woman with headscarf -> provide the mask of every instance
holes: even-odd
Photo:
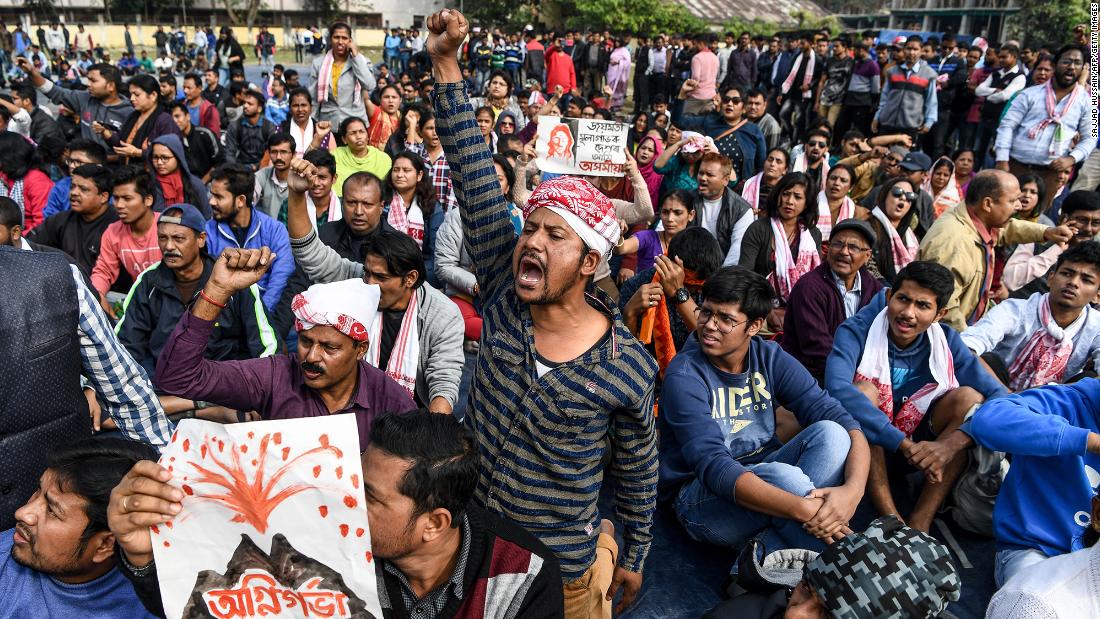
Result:
[[[153,189],[154,198],[153,211],[162,212],[169,206],[180,203],[195,205],[208,221],[213,215],[209,202],[207,188],[200,178],[191,173],[181,139],[174,135],[165,135],[153,140],[152,145],[146,154],[146,163],[153,173],[155,182]]]
[[[662,154],[664,150],[661,140],[653,136],[645,136],[640,140],[634,155],[638,168],[649,190],[650,197],[653,204],[659,203],[661,185],[663,181],[663,175],[655,171],[655,162]]]
[[[53,185],[47,174],[37,167],[38,162],[34,147],[23,137],[13,132],[5,131],[0,133],[0,197],[10,198],[19,206],[23,213],[23,231],[27,232],[44,221],[43,212]]]
[[[632,60],[629,49],[625,45],[623,38],[614,42],[615,48],[610,57],[607,75],[607,86],[611,90],[610,107],[613,111],[621,108],[625,101]]]
[[[132,78],[128,86],[130,94],[129,99],[134,109],[116,133],[99,123],[93,123],[93,128],[122,159],[120,163],[124,165],[133,160],[141,158],[147,152],[152,142],[163,135],[173,135],[182,140],[182,134],[170,114],[165,111],[161,102],[160,83],[150,75],[142,74]]]
[[[936,219],[948,209],[953,207],[964,200],[957,181],[955,172],[956,164],[950,157],[943,156],[934,163],[930,173],[926,175],[925,179],[921,186],[921,190],[933,196],[933,208]]]
[[[515,114],[509,110],[505,110],[498,115],[494,129],[498,142],[500,137],[507,135],[517,135],[518,120]]]

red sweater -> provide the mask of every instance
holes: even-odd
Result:
[[[43,212],[54,183],[46,174],[37,169],[31,169],[23,178],[23,198],[22,205],[24,212],[23,234],[27,232],[44,221]],[[9,195],[15,183],[0,171],[0,179],[3,183]]]
[[[561,85],[566,93],[571,92],[577,85],[574,65],[572,59],[559,48],[555,46],[551,48],[550,53],[546,61],[547,65],[547,74],[546,85],[547,93],[553,93],[557,85]]]

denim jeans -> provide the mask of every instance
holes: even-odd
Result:
[[[228,65],[223,63],[223,64],[219,69],[219,79],[220,85],[228,88],[230,79],[230,71]]]
[[[822,551],[825,544],[805,531],[800,522],[780,517],[775,517],[740,506],[730,497],[716,496],[698,478],[684,485],[675,501],[675,510],[678,518],[690,536],[695,540],[738,550],[758,534],[764,533],[764,547],[768,553],[787,548],[797,548]],[[820,421],[809,426],[761,463],[747,465],[747,469],[766,482],[802,498],[816,488],[833,487],[843,483],[845,466],[851,444],[850,437],[843,427],[833,421]]]
[[[1014,575],[1027,568],[1048,558],[1043,552],[1033,549],[1007,549],[997,551],[995,558],[994,581],[998,589],[1004,586]]]

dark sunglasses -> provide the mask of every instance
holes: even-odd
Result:
[[[814,147],[823,148],[827,147],[827,143],[823,141],[814,141],[810,142],[807,142],[807,146]]]
[[[722,98],[722,104],[732,104],[737,105],[742,103],[742,98],[738,97],[727,96]]]
[[[890,194],[896,198],[901,198],[911,203],[917,198],[916,193],[906,191],[899,186],[895,185],[891,190]]]

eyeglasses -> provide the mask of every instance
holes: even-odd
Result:
[[[501,121],[499,124],[502,126],[514,126],[515,123],[511,121]]]
[[[896,166],[900,164],[901,160],[900,158],[886,157],[883,162],[890,166]]]
[[[895,185],[891,190],[890,195],[896,198],[901,198],[911,203],[916,199],[916,193],[906,191],[899,186]]]
[[[851,254],[856,255],[870,250],[870,248],[865,248],[855,244],[839,242],[840,241],[830,241],[827,246],[832,250],[838,252],[846,251]]]
[[[151,161],[155,163],[166,163],[171,161],[175,158],[170,155],[151,155]]]
[[[70,158],[65,161],[66,165],[70,168],[75,168],[92,162],[81,161]]]
[[[1079,228],[1100,228],[1100,218],[1091,218],[1080,216],[1071,217],[1069,221],[1074,224]]]
[[[1058,62],[1058,65],[1061,66],[1083,67],[1085,64],[1084,60],[1078,60],[1066,57],[1062,57]]]
[[[737,105],[742,103],[742,99],[739,97],[732,97],[728,96],[722,98],[722,104],[730,104]]]
[[[718,331],[725,334],[731,333],[735,327],[748,322],[748,320],[738,322],[731,316],[721,313],[717,313],[705,307],[696,307],[695,312],[697,320],[697,326],[704,327],[710,322],[712,318],[715,319],[715,325]]]
[[[827,147],[827,143],[823,141],[810,141],[812,142],[807,142],[807,146],[810,147],[824,148]]]

